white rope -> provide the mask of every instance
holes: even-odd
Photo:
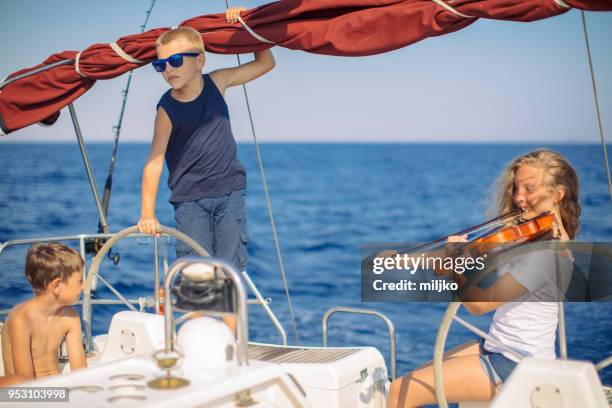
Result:
[[[261,42],[265,43],[274,44],[274,42],[270,41],[253,31],[244,21],[241,17],[242,16],[238,16],[237,19],[242,25],[249,34]]]
[[[572,7],[566,3],[562,0],[555,0],[555,3],[561,7],[564,8],[568,9]]]
[[[109,43],[109,45],[114,52],[128,62],[138,64],[143,63],[143,61],[134,58],[128,54],[115,42],[111,43]]]
[[[75,70],[79,76],[86,78],[87,76],[82,73],[79,66],[80,58],[82,51],[78,53],[77,54],[75,60]]]
[[[466,18],[475,18],[474,16],[470,16],[459,12],[453,8],[443,1],[441,0],[432,0],[433,2],[454,14],[461,17]]]
[[[118,55],[128,62],[138,64],[144,63],[142,61],[134,58],[128,54],[115,42],[109,44],[110,48]],[[75,63],[75,70],[79,76],[84,77],[82,78],[87,78],[87,75],[83,74],[80,68],[80,59],[82,51],[76,54]]]

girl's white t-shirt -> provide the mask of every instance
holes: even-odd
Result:
[[[497,273],[498,277],[509,272],[519,283],[527,289],[528,293],[513,302],[509,302],[499,307],[495,313],[489,331],[489,336],[524,356],[551,359],[556,358],[555,347],[556,332],[558,320],[558,305],[556,301],[560,298],[559,291],[563,294],[569,286],[574,265],[572,255],[564,256],[550,249],[537,249],[519,256],[499,267]],[[492,352],[500,353],[511,360],[518,362],[517,358],[487,339],[484,344],[485,349]]]

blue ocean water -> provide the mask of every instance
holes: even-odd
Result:
[[[372,308],[388,315],[396,326],[398,373],[404,373],[431,359],[437,328],[446,307],[441,303],[360,303],[359,257],[362,244],[374,242],[424,242],[485,221],[486,206],[483,201],[491,184],[509,160],[538,146],[514,145],[442,144],[262,144],[261,149],[292,297],[300,344],[321,345],[321,319],[325,310],[335,305]],[[0,240],[77,234],[97,232],[98,217],[77,144],[24,144],[0,143],[0,156],[3,172],[0,184]],[[294,345],[290,316],[279,271],[253,144],[240,144],[239,155],[248,172],[247,204],[249,233],[249,272],[264,296],[273,298],[271,306],[285,327]],[[560,145],[548,147],[565,154],[575,166],[581,179],[582,226],[579,241],[612,241],[612,212],[600,146]],[[608,303],[566,304],[569,356],[597,362],[610,355],[612,348],[612,306]],[[108,220],[113,232],[137,223],[140,207],[140,180],[149,145],[124,143],[119,148]],[[152,246],[150,240],[127,240],[113,248],[122,255],[117,267],[106,261],[101,273],[129,299],[151,294],[153,286]],[[338,315],[330,319],[330,345],[374,345],[387,357],[389,346],[384,324],[369,317]],[[32,294],[22,273],[26,246],[8,248],[0,257],[0,309],[8,308]],[[279,341],[278,335],[260,308],[250,307],[250,336],[257,341]],[[88,148],[99,188],[104,185],[112,149],[112,144],[90,144]],[[158,216],[163,225],[174,226],[173,211],[168,202],[169,192],[163,181],[158,196]],[[112,315],[122,307],[97,306],[94,312],[94,332],[106,331]],[[461,327],[454,327],[449,338],[450,347],[475,337]],[[474,317],[462,311],[464,317],[483,329],[487,328],[491,316]],[[602,372],[604,382],[612,384],[612,369]],[[113,298],[109,291],[100,286],[99,296]]]

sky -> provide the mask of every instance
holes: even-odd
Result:
[[[274,47],[277,68],[247,86],[259,141],[336,142],[473,142],[600,143],[585,44],[579,11],[572,10],[562,15],[533,23],[480,20],[460,31],[439,37],[427,39],[411,46],[381,55],[357,58],[323,56]],[[50,54],[64,50],[81,50],[93,43],[111,42],[124,35],[138,32],[151,0],[120,1],[52,0],[43,2],[31,0],[0,0],[0,78],[19,69],[38,64]],[[111,141],[121,102],[121,91],[127,79],[126,75],[112,80],[100,81],[75,104],[86,142]],[[156,102],[168,86],[149,65],[134,71],[121,137],[125,141],[147,142],[151,141]],[[612,24],[612,12],[598,13],[588,12],[587,21],[605,134],[612,134]],[[225,1],[157,0],[147,28],[174,26],[193,16],[225,11]],[[68,112],[65,108],[57,124],[48,128],[34,125],[0,139],[0,143],[23,141],[75,141],[75,136]],[[248,143],[252,138],[242,89],[236,87],[226,93],[236,140]],[[209,54],[205,71],[236,65],[236,57]],[[244,1],[240,4],[248,8],[268,2]]]

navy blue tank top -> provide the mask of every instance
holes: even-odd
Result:
[[[203,90],[197,98],[189,102],[180,102],[173,98],[170,90],[163,94],[157,106],[163,107],[172,122],[172,129],[165,155],[166,162],[169,170],[168,185],[171,191],[170,202],[194,201],[207,197],[218,197],[246,187],[246,176],[244,168],[237,158],[237,148],[231,129],[228,108],[225,100],[209,75],[205,74]]]

